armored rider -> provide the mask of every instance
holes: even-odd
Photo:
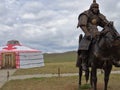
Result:
[[[96,37],[100,35],[100,31],[98,30],[97,26],[99,26],[103,28],[110,23],[102,13],[101,15],[99,8],[99,4],[95,2],[97,1],[95,0],[93,0],[93,2],[90,7],[89,10],[87,10],[80,14],[78,18],[78,23],[77,28],[78,28],[80,27],[85,34],[82,40],[80,41],[79,46],[78,53],[80,61],[81,59],[82,61],[82,69],[85,70],[87,69],[87,55],[88,51],[90,48],[91,43],[96,39]],[[78,68],[80,64],[78,63],[80,62],[77,62],[77,66]]]

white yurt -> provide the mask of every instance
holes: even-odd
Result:
[[[40,67],[44,66],[44,64],[43,53],[39,50],[33,49],[20,44],[19,41],[15,40],[10,40],[10,42],[9,40],[5,46],[1,46],[0,49],[0,66],[1,70],[3,68],[27,68]]]

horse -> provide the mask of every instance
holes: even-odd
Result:
[[[112,69],[113,61],[119,61],[120,59],[120,51],[119,53],[120,49],[120,38],[119,40],[117,33],[118,35],[118,33],[113,26],[114,25],[110,25],[108,26],[104,29],[103,30],[102,32],[101,30],[101,34],[98,39],[97,37],[96,39],[96,43],[92,45],[91,46],[90,50],[88,51],[89,53],[87,60],[88,58],[88,70],[86,71],[85,72],[86,78],[86,82],[87,82],[89,78],[89,67],[91,67],[91,70],[90,83],[93,88],[93,90],[97,90],[97,69],[103,69],[104,71],[104,90],[107,90],[108,83],[110,74]],[[81,81],[82,73],[81,75],[82,71],[81,66],[79,68],[79,85],[81,85]],[[80,41],[83,38],[80,38],[79,43]],[[114,48],[115,46],[116,48],[116,49]]]

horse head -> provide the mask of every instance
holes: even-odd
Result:
[[[120,46],[120,36],[116,29],[115,29],[113,25],[107,25],[101,32],[99,43],[99,45],[100,47],[105,49],[109,49],[115,46]]]
[[[103,29],[103,31],[101,31],[101,35],[98,44],[97,42],[98,46],[97,44],[97,49],[94,51],[98,51],[97,52],[96,56],[99,57],[100,57],[101,54],[101,58],[103,56],[110,58],[112,58],[113,62],[114,60],[115,62],[116,63],[120,62],[120,36],[116,29],[115,30],[114,26],[110,25],[112,26],[108,26]],[[120,64],[116,64],[118,66],[119,65],[120,68]]]
[[[119,36],[117,31],[115,29],[113,25],[108,25],[110,26],[107,26],[102,30],[100,35],[99,38],[100,39],[97,39],[96,43],[93,47],[92,51],[94,55],[98,58],[106,57],[111,56],[112,52],[116,50],[114,49],[115,45],[120,47],[120,39],[118,39],[118,35]]]

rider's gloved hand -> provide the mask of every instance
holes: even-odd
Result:
[[[101,35],[103,35],[107,33],[108,32],[110,31],[107,29],[102,31],[101,30]]]
[[[100,36],[101,33],[98,31],[97,33],[96,31],[96,36]]]

